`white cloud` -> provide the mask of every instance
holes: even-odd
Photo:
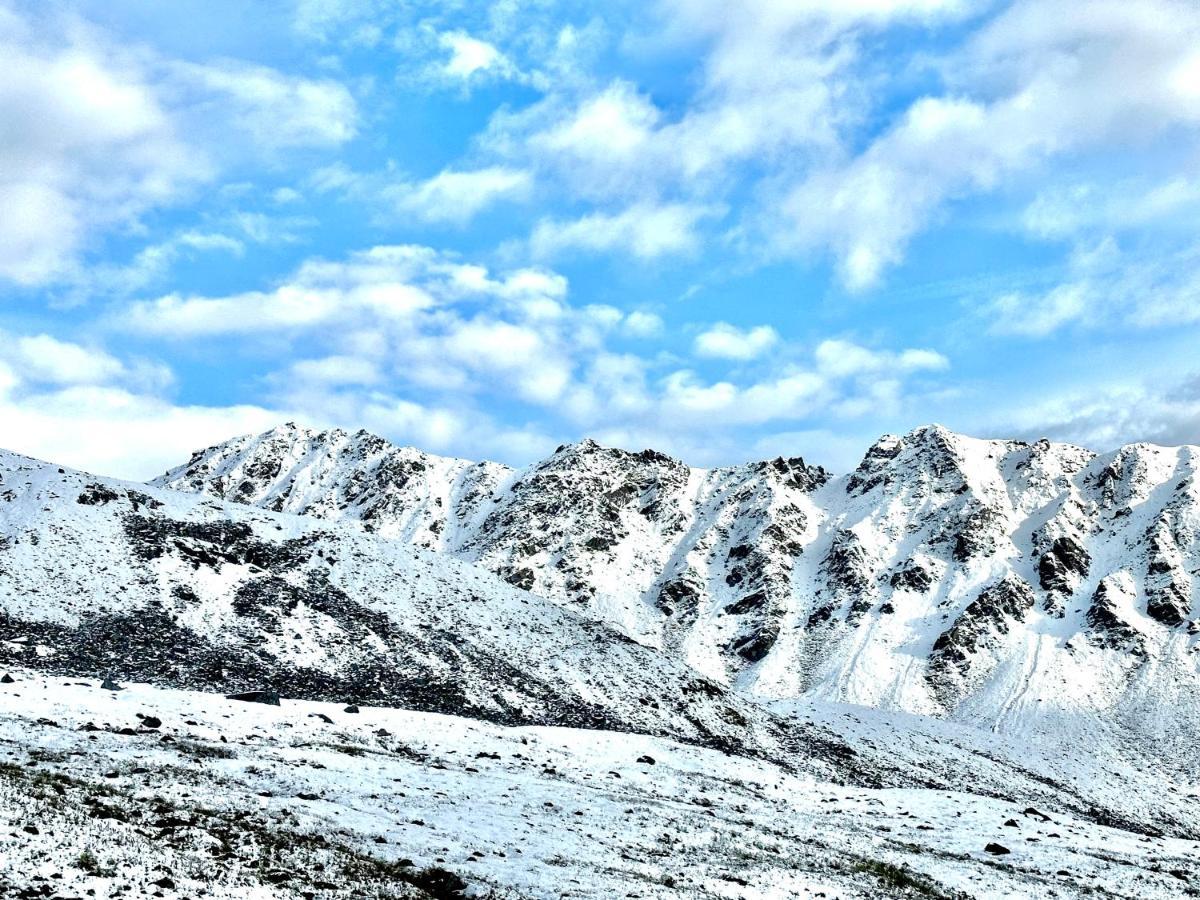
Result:
[[[640,203],[615,214],[594,213],[572,221],[544,219],[537,224],[530,239],[531,249],[535,256],[546,257],[572,250],[596,252],[623,251],[641,259],[648,260],[670,255],[689,254],[697,249],[699,242],[696,228],[701,219],[714,215],[712,208],[685,204],[657,204]]]
[[[901,262],[909,242],[948,201],[972,193],[987,191],[1056,157],[1104,146],[1120,147],[1133,133],[1146,143],[1174,128],[1193,128],[1200,123],[1200,98],[1180,87],[1179,72],[1194,58],[1200,34],[1200,11],[1165,0],[1090,3],[1084,16],[1070,2],[1027,0],[1013,4],[974,35],[945,70],[953,93],[919,98],[896,123],[853,159],[804,177],[782,206],[786,225],[779,225],[781,246],[796,250],[831,249],[847,287],[858,290],[876,286],[886,269]]]
[[[389,435],[406,434],[435,449],[462,453],[465,445],[481,447],[505,430],[480,412],[495,403],[532,408],[541,421],[563,420],[580,429],[674,430],[679,435],[780,422],[795,423],[823,413],[852,418],[903,406],[914,376],[946,368],[946,359],[932,350],[914,348],[893,352],[835,340],[819,344],[808,363],[787,362],[765,376],[712,379],[680,366],[668,353],[643,357],[610,349],[615,338],[657,335],[664,326],[659,316],[640,310],[628,313],[603,303],[572,307],[563,276],[537,268],[501,273],[419,246],[381,246],[336,261],[310,260],[273,289],[218,297],[167,297],[131,304],[113,324],[142,334],[188,339],[195,348],[201,339],[240,337],[259,356],[284,359],[267,381],[270,408],[301,410],[323,421],[375,423]],[[721,322],[704,330],[694,341],[698,355],[750,362],[782,342],[769,326],[742,330]],[[543,427],[512,429],[506,441],[542,445]],[[286,358],[292,339],[319,350],[300,362]]]
[[[6,362],[13,376],[27,382],[48,383],[53,385],[102,384],[111,382],[126,374],[126,368],[119,360],[102,350],[59,340],[49,335],[16,336],[0,333],[0,358]]]
[[[275,378],[279,381],[298,382],[305,386],[322,387],[339,387],[349,385],[368,385],[377,384],[382,380],[382,376],[375,362],[366,358],[344,355],[335,355],[314,359],[301,360],[291,365],[286,374]]]
[[[779,337],[775,329],[769,326],[760,326],[743,330],[727,323],[721,322],[714,325],[697,335],[694,342],[694,350],[699,356],[735,360],[749,360],[757,358],[778,343]]]
[[[128,51],[100,31],[47,6],[24,18],[9,10],[0,29],[0,120],[5,124],[0,161],[0,278],[31,286],[79,276],[78,257],[99,233],[134,227],[147,211],[177,203],[214,177],[222,164],[284,147],[338,144],[353,135],[356,110],[348,91],[335,83],[287,76],[267,68],[228,61],[204,65],[166,60],[147,50]]]
[[[19,21],[0,31],[0,121],[5,123],[0,153],[0,276],[23,284],[37,284],[67,274],[87,237],[94,230],[130,221],[147,208],[173,200],[192,183],[207,176],[205,162],[179,138],[168,113],[137,63],[100,45],[78,29],[49,41],[35,34],[28,22]]]
[[[1189,230],[1200,211],[1200,179],[1178,176],[1156,183],[1147,183],[1143,180],[1101,184],[1085,182],[1053,186],[1040,192],[1023,212],[1022,223],[1035,236],[1050,239],[1069,239],[1096,233],[1118,233],[1154,225],[1177,225]]]
[[[446,222],[463,225],[500,200],[519,199],[528,194],[533,182],[529,172],[497,166],[470,171],[445,170],[423,182],[394,184],[385,187],[378,193],[379,199],[401,213],[415,216],[427,222]]]
[[[1152,252],[1125,253],[1111,236],[1094,245],[1077,247],[1070,257],[1064,281],[1040,292],[1008,292],[984,304],[981,311],[989,321],[991,334],[1044,338],[1070,325],[1085,328],[1126,328],[1149,329],[1200,322],[1200,252],[1194,247],[1171,251],[1156,246]]]
[[[6,423],[6,449],[101,474],[141,480],[149,478],[186,459],[196,448],[210,445],[238,433],[263,430],[278,423],[287,415],[253,406],[214,407],[194,406],[175,406],[157,398],[117,388],[87,386],[26,395],[18,399],[0,395],[0,415]]]
[[[447,76],[459,79],[468,79],[480,73],[508,74],[514,71],[512,63],[492,44],[471,36],[462,30],[441,33],[438,37],[439,44],[451,53],[450,57],[443,65],[441,71]]]
[[[272,150],[300,147],[337,146],[355,137],[358,114],[356,102],[346,87],[336,81],[289,76],[271,68],[234,61],[222,61],[203,65],[173,61],[168,68],[171,76],[189,96],[190,115],[215,113],[208,123],[217,133],[230,126],[251,139],[257,147]]]
[[[913,348],[905,350],[898,354],[884,351],[877,351],[842,339],[829,339],[820,343],[814,353],[818,370],[831,377],[842,378],[872,374],[882,372],[900,373],[943,370],[949,367],[949,361],[941,354],[933,350]]]
[[[1099,384],[1092,388],[1062,392],[1026,405],[1009,414],[997,416],[990,426],[996,433],[1015,434],[1032,439],[1044,437],[1077,444],[1098,450],[1107,450],[1130,442],[1143,441],[1169,446],[1200,443],[1200,374],[1193,373],[1174,383],[1142,383],[1135,381]]]
[[[622,327],[626,334],[639,338],[650,338],[661,334],[664,328],[664,323],[661,317],[654,313],[636,310],[625,316]]]

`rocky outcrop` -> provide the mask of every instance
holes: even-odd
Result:
[[[1035,603],[1034,590],[1023,580],[1014,576],[1007,576],[982,592],[961,613],[950,628],[938,636],[933,645],[929,657],[928,679],[936,694],[943,698],[952,693],[952,688],[957,686],[956,680],[966,676],[983,651],[994,649],[1001,638],[1022,622]]]
[[[1098,646],[1129,653],[1139,657],[1145,655],[1145,639],[1141,632],[1127,621],[1120,607],[1132,603],[1131,581],[1126,577],[1118,576],[1102,579],[1093,594],[1086,616],[1092,643]]]

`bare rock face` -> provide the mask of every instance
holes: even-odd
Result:
[[[1077,580],[1087,577],[1091,564],[1091,558],[1087,551],[1073,538],[1064,536],[1056,539],[1051,547],[1038,561],[1039,583],[1045,591],[1068,595],[1072,594]]]
[[[1010,575],[985,590],[963,610],[950,628],[938,636],[932,647],[927,677],[936,694],[943,699],[950,698],[983,653],[999,646],[1001,639],[1023,623],[1035,603],[1034,590],[1022,579]]]
[[[1086,619],[1094,642],[1100,646],[1129,653],[1135,656],[1145,655],[1145,639],[1142,633],[1126,620],[1122,607],[1131,606],[1132,592],[1129,588],[1130,579],[1117,576],[1103,579],[1094,592]]]

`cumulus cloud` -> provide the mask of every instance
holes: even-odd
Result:
[[[450,56],[441,67],[441,72],[448,77],[460,79],[469,79],[484,73],[508,74],[515,70],[508,58],[492,44],[472,36],[461,30],[442,32],[438,37],[439,44],[449,52]]]
[[[387,185],[379,193],[379,199],[394,208],[397,213],[412,215],[429,222],[442,222],[463,225],[498,201],[521,198],[528,194],[533,182],[529,172],[500,166],[494,166],[470,171],[445,170],[425,181]]]
[[[993,422],[993,428],[1032,439],[1044,437],[1077,444],[1097,450],[1108,450],[1127,443],[1144,441],[1169,446],[1200,443],[1200,373],[1193,373],[1172,384],[1131,382],[1099,385],[1091,389],[1078,389],[1029,404],[1016,413]]]
[[[657,314],[599,304],[573,306],[564,277],[546,269],[526,268],[501,273],[424,247],[382,245],[337,261],[309,260],[272,289],[215,297],[170,296],[129,304],[112,325],[138,334],[193,341],[214,339],[246,341],[257,355],[281,353],[281,337],[320,349],[302,360],[284,360],[267,380],[270,407],[305,410],[325,421],[376,422],[389,433],[421,437],[431,448],[461,452],[464,444],[480,445],[472,430],[517,444],[520,434],[536,434],[540,443],[546,422],[563,422],[573,430],[669,428],[685,432],[802,421],[820,412],[849,418],[902,406],[914,376],[943,369],[948,363],[939,353],[916,348],[888,352],[843,340],[822,342],[809,352],[787,347],[789,360],[768,373],[738,372],[736,377],[683,368],[671,356],[643,356],[614,350],[614,341],[658,335],[665,325]],[[695,340],[696,353],[713,364],[748,363],[784,343],[774,330],[765,326],[741,330],[724,322],[704,327]],[[480,411],[495,406],[526,408],[541,425],[507,430]],[[427,412],[424,430],[416,431],[415,404]]]
[[[760,326],[743,330],[727,323],[721,322],[714,325],[697,335],[694,341],[694,350],[699,356],[735,360],[749,360],[759,357],[777,343],[779,339],[778,333],[771,326]]]
[[[661,334],[664,328],[664,322],[660,316],[651,312],[635,310],[623,318],[623,330],[628,335],[639,338],[650,338]]]
[[[46,334],[20,336],[0,333],[0,358],[7,364],[9,372],[22,381],[57,385],[102,384],[114,381],[127,373],[126,367],[117,359],[103,350],[57,339]]]
[[[1078,247],[1071,255],[1064,280],[1044,290],[1007,292],[983,304],[982,311],[993,334],[1043,339],[1067,327],[1090,329],[1103,327],[1149,329],[1200,322],[1200,252],[1194,246],[1168,253],[1156,247],[1153,253],[1123,251],[1114,239],[1108,236],[1095,245]]]
[[[183,94],[180,115],[204,117],[211,132],[219,133],[229,127],[248,137],[256,147],[270,150],[341,145],[356,134],[358,113],[356,103],[346,86],[332,80],[290,76],[268,67],[225,60],[200,65],[175,61],[165,64],[166,90],[174,89]]]

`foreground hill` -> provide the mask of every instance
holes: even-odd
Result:
[[[203,450],[155,483],[270,509],[358,523],[362,528],[476,562],[513,584],[601,617],[645,643],[663,648],[707,676],[765,699],[809,696],[944,717],[1018,735],[1062,740],[1131,741],[1131,753],[1151,754],[1184,775],[1200,762],[1200,631],[1195,600],[1200,581],[1200,490],[1196,478],[1198,449],[1133,445],[1101,455],[1071,445],[970,439],[935,426],[879,439],[853,473],[837,477],[796,457],[715,470],[693,469],[660,453],[604,449],[589,441],[567,446],[523,471],[436,457],[363,433],[317,432],[289,425]]]
[[[19,673],[0,688],[0,895],[18,897],[153,896],[229,898],[414,898],[606,898],[921,897],[960,900],[971,897],[1170,898],[1196,894],[1197,842],[1131,833],[1047,805],[941,789],[868,789],[838,785],[755,760],[648,736],[544,727],[506,728],[461,718],[365,706],[351,714],[338,705],[284,700],[280,707],[264,707],[193,692],[130,684],[115,693],[94,682]],[[874,734],[887,739],[887,722],[879,721]],[[903,730],[889,737],[907,747]]]

